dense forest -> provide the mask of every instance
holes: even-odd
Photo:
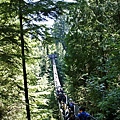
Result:
[[[73,2],[65,2],[65,0],[0,0],[0,72],[0,120],[58,120],[59,111],[56,98],[55,99],[54,89],[52,65],[48,55],[53,53],[57,53],[57,66],[60,82],[66,93],[79,105],[84,105],[87,111],[98,120],[120,120],[120,48],[120,0],[77,0]],[[48,25],[50,19],[54,20],[54,25]]]

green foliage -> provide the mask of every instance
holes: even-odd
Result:
[[[24,48],[27,72],[28,84],[30,101],[31,105],[31,113],[32,119],[36,119],[36,117],[38,117],[37,119],[46,119],[49,115],[48,105],[43,101],[48,94],[47,92],[47,94],[43,92],[43,96],[40,95],[41,99],[38,100],[38,97],[35,88],[34,90],[30,87],[34,87],[40,84],[38,79],[40,78],[47,81],[48,73],[46,75],[48,64],[46,61],[47,54],[45,44],[51,43],[51,39],[49,42],[49,38],[53,39],[52,38],[48,32],[49,29],[44,25],[39,22],[44,21],[45,21],[47,17],[47,15],[50,19],[52,16],[53,20],[58,15],[61,10],[58,8],[58,4],[54,3],[51,1],[45,1],[45,0],[37,2],[26,2],[22,0],[21,0],[22,2],[21,6],[19,5],[19,1],[7,0],[8,1],[2,0],[4,1],[0,1],[0,16],[1,20],[0,27],[0,65],[1,65],[0,69],[1,73],[0,74],[1,78],[0,85],[1,86],[0,91],[0,95],[1,99],[0,100],[2,105],[1,110],[1,119],[6,120],[16,119],[22,120],[26,119],[25,105],[24,100],[24,93],[22,68],[21,57],[21,49],[20,32],[19,13],[20,7],[22,8],[23,35],[25,42]],[[43,110],[36,109],[37,102],[39,103],[40,100],[44,102],[39,104],[39,105],[42,109]],[[48,90],[52,89],[48,87],[44,89],[44,85],[42,85],[43,87],[40,91]],[[48,83],[42,82],[48,86]],[[35,97],[34,94],[32,97],[32,93],[35,93]],[[46,108],[42,108],[41,106],[45,107]],[[47,41],[43,43],[42,41]]]
[[[109,114],[113,112],[113,109],[109,109],[109,105],[110,103],[109,99],[112,99],[111,100],[115,98],[114,96],[109,97],[109,95],[113,91],[116,96],[120,94],[114,91],[115,88],[119,88],[118,82],[119,80],[119,54],[118,50],[120,45],[118,41],[119,41],[119,30],[120,26],[118,21],[120,20],[118,16],[119,12],[119,2],[111,1],[113,0],[107,1],[87,1],[83,0],[81,1],[77,1],[77,4],[73,7],[70,9],[67,21],[70,26],[70,29],[67,35],[65,40],[66,44],[65,69],[65,72],[67,76],[67,79],[66,86],[69,91],[70,95],[74,97],[76,102],[77,100],[80,105],[82,104],[85,105],[88,109],[90,113],[96,115],[98,118],[98,120],[109,119]],[[113,115],[115,120],[119,118],[119,116],[116,111],[117,116]],[[120,105],[116,104],[115,108],[117,112],[120,109],[116,108]],[[116,100],[115,99],[114,103],[118,101]],[[101,105],[103,102],[104,107]],[[105,112],[106,110],[107,108],[107,112]]]
[[[120,108],[119,102],[120,104],[119,100],[120,102],[120,89],[118,88],[119,89],[110,90],[101,102],[100,101],[98,107],[99,107],[101,111],[101,115],[102,113],[103,115],[106,120],[110,118],[115,119],[113,120],[118,120],[120,116],[119,114]]]
[[[56,48],[58,53],[58,59],[57,63],[59,71],[60,78],[63,80],[64,79],[66,90],[80,105],[83,104],[88,108],[89,112],[98,118],[98,120],[108,120],[110,117],[116,120],[120,119],[119,111],[120,111],[119,101],[120,95],[119,84],[120,76],[119,72],[120,66],[120,56],[119,52],[120,48],[120,30],[120,16],[119,18],[120,10],[120,2],[113,0],[106,1],[98,0],[95,1],[91,0],[88,1],[84,0],[78,0],[77,3],[70,3],[70,4],[63,2],[54,2],[51,0],[48,1],[44,0],[36,2],[28,1],[26,2],[22,0],[21,8],[22,8],[23,33],[25,41],[25,56],[27,72],[29,96],[30,101],[31,113],[32,119],[43,120],[52,119],[53,117],[57,119],[57,106],[53,103],[57,101],[54,98],[52,73],[48,74],[51,70],[49,63],[47,55],[54,52]],[[22,76],[21,51],[20,35],[19,20],[19,2],[12,0],[2,0],[0,3],[0,69],[0,87],[0,119],[7,120],[16,119],[22,120],[26,119],[26,116],[24,100],[24,92]],[[62,16],[54,25],[54,31],[51,36],[49,29],[44,25],[40,22],[46,21],[48,17],[49,18],[56,19],[63,11],[68,14],[68,18]],[[64,69],[66,76],[66,82],[65,80],[65,76],[62,74]],[[69,25],[69,28],[65,22],[66,18]],[[65,54],[65,62],[62,60]],[[67,36],[64,34],[68,32]],[[65,64],[65,67],[62,65]]]

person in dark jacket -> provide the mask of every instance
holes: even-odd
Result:
[[[71,111],[73,111],[74,114],[74,110],[75,104],[71,98],[70,97],[68,104],[67,105],[69,109],[70,107]]]
[[[57,98],[59,102],[60,104],[61,102],[64,98],[64,94],[62,88],[60,86],[56,91]]]
[[[79,112],[77,116],[79,119],[80,120],[90,120],[90,114],[86,112],[84,107],[80,107],[79,110]]]
[[[56,91],[57,96],[60,94],[58,93],[63,93],[63,89],[60,87],[58,87]]]

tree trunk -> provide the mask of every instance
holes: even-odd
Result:
[[[19,14],[20,28],[20,35],[21,43],[22,57],[23,73],[24,83],[25,99],[26,105],[27,119],[30,120],[30,114],[29,103],[28,94],[27,81],[26,67],[25,60],[24,47],[24,42],[23,31],[22,18],[22,7],[21,9],[22,0],[19,0]]]

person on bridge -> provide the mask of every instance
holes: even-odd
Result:
[[[80,120],[90,120],[90,114],[86,112],[84,107],[80,107],[79,110],[79,112],[77,116],[79,119]]]
[[[60,102],[66,103],[66,98],[65,93],[64,93],[62,88],[58,88],[56,92],[57,96],[57,98],[60,104],[62,103]]]
[[[66,120],[76,120],[76,116],[74,115],[73,110],[72,112],[70,108],[69,108],[66,114],[65,119]]]
[[[61,93],[63,93],[63,90],[60,86],[56,91],[57,96]]]
[[[71,112],[72,110],[74,114],[74,110],[75,104],[71,98],[70,97],[68,104],[67,105],[71,110]]]

